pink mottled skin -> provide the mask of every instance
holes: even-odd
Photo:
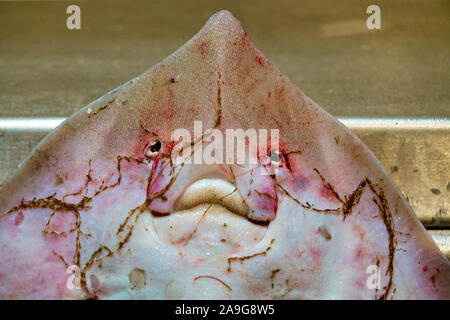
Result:
[[[226,10],[213,16],[199,33],[173,54],[141,75],[83,108],[51,133],[24,161],[0,188],[0,298],[7,299],[158,299],[208,298],[237,299],[450,299],[450,266],[381,165],[357,137],[308,98],[271,64],[253,44],[237,20]],[[236,165],[193,165],[171,161],[170,155],[176,142],[171,141],[171,133],[180,127],[192,131],[195,120],[201,120],[204,129],[261,128],[280,130],[280,164]],[[191,185],[206,177],[212,177],[234,186],[247,211],[245,217],[218,205],[179,212],[175,210],[177,202]],[[381,287],[375,290],[367,287],[368,266],[379,266]],[[80,288],[71,289],[68,285],[68,265],[80,269]],[[157,140],[162,146],[153,152],[151,148]]]

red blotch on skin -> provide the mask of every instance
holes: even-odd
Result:
[[[269,99],[271,96],[271,92],[269,90],[268,95]]]
[[[294,179],[290,186],[291,189],[290,190],[295,193],[300,192],[306,187],[307,187],[309,180],[308,182],[307,178],[297,173],[294,173],[293,175]],[[291,165],[291,162],[288,163]]]
[[[364,251],[364,247],[360,244],[358,244],[353,250],[350,261],[353,263],[357,264],[361,263],[366,255]]]
[[[354,284],[355,282],[355,286],[361,290],[366,288],[366,277],[360,277],[356,279],[355,278]]]
[[[203,57],[208,54],[208,43],[204,42],[202,42],[198,48],[198,50],[202,56]]]
[[[100,282],[98,278],[93,274],[91,274],[90,277],[90,287],[94,294],[94,297],[97,297],[100,289]]]
[[[76,223],[76,219],[73,215],[66,212],[57,212],[57,213],[53,215],[50,221],[49,227],[48,231],[53,232],[67,232],[72,229],[75,228]]]
[[[422,270],[423,272],[427,272],[428,270],[427,266],[424,266]]]
[[[302,257],[305,251],[303,250],[301,250],[301,251],[297,253],[297,257],[300,258]]]
[[[255,202],[256,208],[270,212],[272,212],[276,213],[277,209],[277,201],[264,195],[261,195]],[[272,194],[270,194],[275,197],[277,196]]]
[[[432,281],[433,287],[435,287],[436,289],[436,284],[435,280],[436,282],[435,275],[434,275],[430,277],[431,283]]]
[[[23,215],[22,211],[19,211],[16,215],[14,221],[15,226],[18,226],[22,224],[24,220],[24,213]]]
[[[335,196],[329,187],[323,183],[320,189],[320,194],[322,198],[329,200],[334,200]]]
[[[258,56],[255,56],[255,60],[258,64],[262,66],[264,65],[264,61],[263,61],[262,57]]]

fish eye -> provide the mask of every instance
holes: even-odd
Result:
[[[159,141],[151,141],[147,146],[145,150],[145,156],[149,158],[153,158],[157,155],[161,148],[161,142]]]
[[[159,141],[154,141],[150,146],[150,150],[153,152],[159,152],[159,151],[161,147],[161,142]]]

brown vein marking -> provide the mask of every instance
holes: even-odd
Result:
[[[62,256],[56,253],[55,250],[52,250],[53,255],[54,255],[60,259],[67,269],[69,266],[69,265]]]
[[[270,278],[272,283],[271,284],[272,290],[274,287],[274,283],[273,281],[276,275],[280,270],[279,267],[278,269],[272,270],[271,276]]]
[[[87,189],[89,184],[93,181],[91,176],[92,170],[91,166],[92,160],[89,160],[89,168],[87,176],[86,174],[86,179],[84,187],[77,192],[75,193],[71,193],[63,196],[62,200],[64,200],[68,197],[73,196],[77,196],[82,194],[84,190],[85,192],[86,190],[85,194],[86,196]]]
[[[113,252],[106,246],[101,245],[91,256],[90,259],[89,259],[80,273],[80,283],[84,291],[89,295],[89,291],[86,284],[86,273],[87,269],[91,267],[94,263],[102,260],[103,258],[98,259],[98,261],[95,260],[98,255],[105,250],[109,253]]]
[[[192,280],[195,281],[202,278],[209,278],[215,280],[219,282],[224,286],[230,291],[232,291],[232,288],[223,281],[216,277],[207,275],[201,275],[196,277]]]
[[[362,180],[358,186],[351,194],[348,198],[346,196],[346,200],[342,207],[343,210],[344,220],[346,219],[347,215],[351,214],[352,211],[354,206],[358,203],[362,194],[363,188],[366,186],[368,179],[366,178]]]
[[[257,195],[261,197],[263,196],[276,201],[277,200],[276,197],[275,197],[267,192],[261,192],[256,189],[254,190],[256,194],[257,192]]]
[[[118,163],[117,164],[118,176],[117,180],[114,184],[106,185],[102,184],[92,197],[83,196],[81,200],[77,203],[70,203],[63,200],[69,195],[63,196],[62,200],[56,198],[56,193],[44,198],[30,200],[26,200],[22,199],[20,205],[14,207],[7,212],[0,216],[0,219],[5,217],[19,210],[22,210],[34,208],[50,209],[54,211],[74,211],[90,209],[91,207],[86,205],[95,197],[101,193],[120,184],[122,178],[121,171],[121,160],[124,159],[130,162],[130,158],[126,157],[118,156],[117,159]],[[91,179],[88,173],[87,177],[89,177],[86,182],[85,187],[87,187],[88,183]],[[81,189],[77,194],[69,194],[72,195],[80,195],[85,189]]]
[[[327,213],[332,213],[337,214],[341,209],[340,207],[335,209],[318,209],[312,206],[307,202],[304,204],[294,197],[283,187],[279,184],[276,185],[290,198],[296,203],[305,209],[311,210],[316,212]]]
[[[376,260],[376,265],[379,270],[380,267],[380,260],[377,255]],[[377,300],[378,290],[379,290],[377,285],[375,288],[375,294],[374,299]]]
[[[254,171],[255,170],[251,169],[251,177],[249,186],[249,190],[247,196],[248,197],[250,197],[252,190],[252,188],[251,188],[253,184],[254,178]]]
[[[382,220],[385,226],[388,237],[389,261],[386,274],[389,278],[388,284],[382,289],[385,289],[384,293],[377,298],[380,300],[386,300],[393,286],[394,260],[396,248],[398,242],[395,236],[396,231],[395,230],[391,212],[389,206],[389,204],[384,194],[383,190],[377,191],[371,181],[366,177],[361,181],[356,189],[351,193],[349,197],[345,197],[345,201],[340,208],[319,210],[311,207],[308,202],[307,205],[302,203],[289,194],[281,185],[278,185],[292,200],[304,208],[320,212],[332,212],[337,213],[342,210],[342,212],[344,219],[351,213],[354,206],[358,204],[364,188],[368,185],[372,192],[376,197],[372,199],[379,209],[379,216]],[[408,235],[403,233],[399,233],[403,235]]]
[[[236,177],[234,178],[239,177],[249,174],[248,173],[252,174],[251,175],[251,176],[253,175],[255,168],[250,168],[252,169],[249,169],[234,176]],[[253,182],[253,177],[251,180],[251,183],[250,184],[254,183]]]
[[[102,262],[106,258],[111,257],[122,249],[124,245],[128,242],[131,237],[141,215],[152,202],[155,199],[163,197],[176,180],[181,171],[181,167],[176,175],[171,178],[171,179],[164,189],[159,192],[155,193],[151,198],[147,198],[144,202],[135,208],[129,211],[127,216],[124,221],[120,225],[116,233],[118,235],[125,230],[125,228],[129,223],[130,219],[134,216],[134,220],[130,226],[129,224],[128,230],[122,240],[118,242],[115,249],[111,250],[107,248],[108,253],[103,257],[96,259],[96,255],[97,255],[106,247],[101,246],[92,254],[88,262],[83,269],[81,273],[82,283],[82,287],[86,294],[90,294],[89,290],[86,284],[86,272],[93,266]],[[180,166],[183,167],[184,163]]]
[[[318,174],[322,181],[325,186],[332,192],[335,197],[339,202],[344,203],[342,199],[341,199],[339,195],[334,189],[330,183],[326,180],[325,179],[322,175],[318,170],[319,169],[314,168],[314,171]]]
[[[201,217],[198,221],[193,231],[186,240],[183,245],[184,246],[188,243],[196,232],[198,228],[199,225],[206,215],[207,213],[215,202],[213,203],[211,203],[204,212]],[[236,187],[233,191],[217,199],[217,203],[219,203],[219,201],[229,196],[238,190],[237,189]]]
[[[168,156],[170,167],[170,175],[173,175],[175,172],[176,166],[175,166],[172,158],[170,155]]]
[[[129,228],[127,233],[123,239],[117,243],[116,247],[113,251],[107,247],[102,245],[93,253],[84,267],[81,271],[81,285],[86,294],[90,294],[89,290],[86,284],[86,272],[93,266],[102,262],[106,257],[112,257],[116,253],[120,251],[123,247],[129,240],[133,232],[134,228],[138,221],[141,214],[145,211],[148,202],[147,199],[144,203],[132,210],[130,212],[127,218],[129,221],[129,216],[133,214],[139,209],[139,213],[135,217],[133,224]],[[106,255],[100,258],[96,258],[98,254],[104,250],[108,251]],[[121,224],[119,228],[121,228],[123,224]]]
[[[302,154],[302,151],[300,150],[295,150],[291,151],[282,153],[281,154],[285,161],[286,168],[291,172],[292,172],[292,168],[291,164],[290,159],[289,160],[290,155],[294,154]]]
[[[99,107],[95,112],[91,112],[88,116],[88,118],[97,114],[103,110],[107,108],[113,103],[115,102],[116,98],[111,99],[113,100],[108,101],[106,105]]]
[[[214,128],[216,128],[220,125],[222,116],[222,112],[221,95],[221,85],[220,87],[221,74],[222,73],[218,72],[217,89],[217,107],[218,107],[216,120],[215,123]]]
[[[153,179],[152,175],[149,180],[154,182],[150,182],[150,187],[149,185],[148,190],[151,190],[154,184],[157,180],[163,173],[167,166],[171,165],[171,171],[170,169],[171,174],[173,174],[175,169],[173,169],[173,164],[171,161],[167,161],[161,168],[158,172],[156,177]],[[178,171],[174,177],[172,177],[168,184],[165,186],[166,187],[157,193],[158,195],[159,193],[158,197],[162,197],[167,190],[171,187],[180,173],[184,165],[184,163],[182,163]]]
[[[198,227],[200,223],[206,215],[209,210],[212,206],[213,204],[211,203],[203,213],[201,217],[196,224],[196,225],[193,231],[185,241],[183,244],[184,247],[191,239],[196,232]]]
[[[145,132],[154,135],[152,136],[158,137],[158,136],[155,132],[148,130],[150,129],[145,128],[143,124],[141,124],[143,123],[139,121],[139,125],[141,129]]]
[[[173,176],[167,185],[160,191],[155,193],[155,195],[152,199],[164,197],[165,194],[168,190],[173,184],[176,180],[180,173],[182,168],[183,168],[184,164],[183,162],[180,166],[181,167],[178,171],[175,176]]]
[[[270,251],[275,240],[275,238],[273,238],[270,243],[270,244],[266,249],[265,251],[257,253],[252,255],[240,257],[232,257],[228,258],[228,272],[231,272],[231,262],[236,261],[240,261],[241,263],[241,264],[246,260],[248,260],[258,256],[266,256],[267,252],[269,252]]]
[[[204,143],[205,133],[207,137],[211,132],[209,129],[199,137],[195,138],[194,140],[189,143],[187,143],[181,147],[178,151],[177,155],[178,155],[182,154],[184,157],[185,149],[189,147],[190,149],[190,155],[191,159],[197,149],[199,148],[201,144],[194,146],[199,142]],[[173,161],[172,156],[176,155],[175,154],[173,149],[170,155],[169,155],[171,163]],[[172,143],[178,142],[176,141],[172,141]]]
[[[49,230],[51,220],[55,214],[56,212],[57,211],[52,211],[46,224],[44,230],[42,230],[43,235],[44,234],[50,234],[56,236],[60,236],[64,237],[78,230],[79,230],[81,223],[81,218],[80,214],[76,211],[69,211],[69,213],[71,213],[75,216],[76,220],[75,227],[67,231],[63,231],[61,232]],[[87,234],[80,230],[82,234],[86,237],[90,237],[91,235],[92,234]]]
[[[20,205],[14,207],[7,212],[3,214],[0,218],[3,218],[19,210],[24,210],[34,208],[50,209],[56,211],[64,210],[71,211],[79,209],[88,209],[91,207],[86,206],[87,200],[85,200],[85,197],[77,204],[68,203],[63,201],[55,198],[56,193],[46,198],[27,200],[22,199]]]
[[[91,198],[84,195],[78,203],[69,203],[63,200],[63,199],[69,195],[66,195],[61,199],[56,198],[56,193],[53,194],[45,198],[28,200],[22,199],[20,205],[14,207],[2,215],[1,214],[0,219],[5,217],[19,210],[23,210],[35,208],[50,209],[53,211],[50,216],[45,228],[42,232],[44,234],[53,234],[61,236],[65,236],[70,233],[76,231],[75,250],[72,260],[72,264],[81,268],[81,248],[80,235],[89,236],[89,234],[85,234],[81,229],[82,222],[79,210],[86,210],[92,208],[86,205],[95,197],[101,193],[109,189],[114,188],[120,184],[122,179],[121,166],[121,161],[125,160],[129,162],[133,160],[142,163],[140,160],[125,156],[119,156],[117,158],[117,167],[118,177],[116,183],[104,185],[104,181]],[[58,211],[69,211],[76,216],[76,230],[70,230],[69,232],[61,233],[50,231],[48,229],[51,217]],[[89,295],[89,291],[86,285],[85,274],[87,267],[86,265],[82,270],[81,275],[82,287],[86,294]],[[129,238],[133,229],[133,225],[124,239],[120,242],[116,250],[120,250],[123,245]],[[91,171],[89,170],[84,188],[77,193],[81,195],[84,190],[92,180],[90,175]],[[58,257],[67,268],[68,264],[63,257],[55,252],[52,253]],[[148,201],[147,199],[139,208],[141,213],[143,212]],[[113,255],[112,251],[107,255]],[[134,220],[137,222],[138,217]]]
[[[390,277],[387,286],[384,287],[385,291],[382,295],[378,297],[378,300],[386,300],[392,287],[393,283],[394,261],[396,249],[397,241],[395,237],[394,222],[393,224],[392,214],[390,210],[388,202],[382,189],[378,193],[368,178],[365,178],[372,192],[375,194],[378,199],[374,198],[373,200],[378,207],[380,216],[383,221],[385,225],[386,231],[388,235],[389,245],[389,261],[387,269],[385,275]]]
[[[150,176],[150,184],[148,188],[148,190],[151,190],[156,181],[160,178],[163,173],[163,172],[170,163],[169,161],[166,161],[164,164],[157,173],[156,177],[154,179],[153,176]]]
[[[276,277],[274,276],[281,270],[278,268],[274,270],[272,270],[272,271],[270,279],[272,280]]]
[[[344,215],[347,208],[347,214],[351,213],[351,208],[359,202],[362,190],[367,184],[372,192],[377,197],[372,199],[379,209],[379,215],[385,226],[388,237],[388,246],[389,252],[388,254],[389,260],[385,276],[389,276],[388,284],[384,288],[385,292],[377,298],[380,300],[386,300],[392,288],[393,284],[394,260],[396,250],[397,242],[395,235],[395,231],[391,213],[388,202],[384,194],[383,190],[377,191],[371,181],[367,177],[361,181],[361,182],[349,198],[344,205]]]
[[[135,207],[137,208],[132,209],[129,211],[127,216],[124,222],[121,223],[116,233],[116,235],[118,235],[123,231],[124,231],[125,226],[128,224],[129,220],[139,208],[140,207]]]

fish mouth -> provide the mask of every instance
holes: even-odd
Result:
[[[220,205],[231,212],[244,217],[248,217],[249,209],[246,203],[240,194],[236,186],[229,182],[219,178],[204,178],[196,181],[187,187],[181,196],[176,201],[174,205],[174,209],[176,212],[183,211],[190,211],[205,205]]]
[[[267,230],[267,226],[252,222],[248,217],[250,209],[240,194],[237,187],[222,177],[218,178],[209,177],[197,180],[188,186],[175,202],[172,213],[153,220],[153,227],[157,236],[161,242],[173,245],[179,249],[185,248],[200,255],[206,255],[210,257],[217,257],[245,252],[257,245],[263,238]]]

